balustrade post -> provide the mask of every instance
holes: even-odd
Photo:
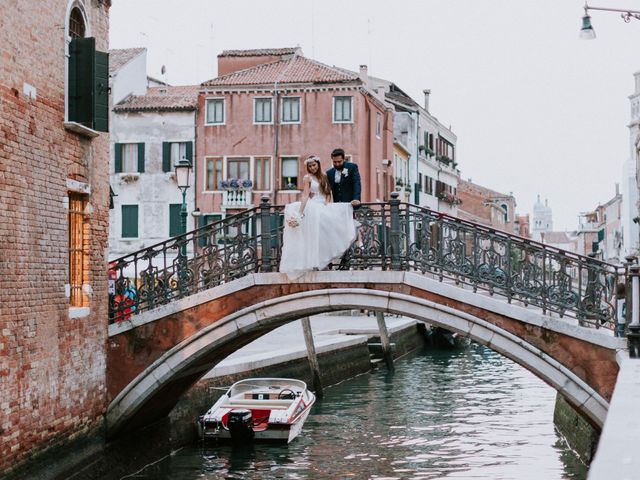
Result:
[[[389,202],[390,206],[390,232],[391,254],[391,270],[400,270],[401,266],[400,253],[401,225],[400,224],[400,207],[399,192],[392,192]]]
[[[629,331],[627,335],[629,352],[631,358],[640,358],[640,265],[633,265],[629,267],[628,282],[631,286],[631,304],[630,308],[631,312],[631,320],[628,327]]]
[[[261,198],[260,208],[261,230],[260,234],[261,236],[261,262],[260,271],[266,272],[271,270],[271,260],[270,256],[271,246],[271,206],[269,202],[269,196],[264,194]]]

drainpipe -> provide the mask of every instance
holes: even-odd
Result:
[[[420,141],[419,128],[420,124],[419,120],[420,116],[418,110],[414,113],[416,113],[416,144],[415,148],[416,162],[416,177],[415,175],[416,182],[414,182],[414,187],[415,191],[414,195],[415,203],[416,205],[420,205],[419,199],[420,195],[417,184],[417,181],[419,177],[419,139]]]
[[[196,108],[194,111],[194,135],[192,155],[193,170],[194,180],[194,195],[193,206],[195,212],[197,208],[197,198],[198,186],[197,178],[198,180],[197,171],[197,137],[198,139],[197,132],[197,102],[196,104]],[[198,225],[194,219],[194,229],[199,227],[199,217],[197,217]],[[192,218],[197,218],[192,215]]]
[[[278,86],[280,78],[285,74],[286,74],[293,64],[293,61],[292,61],[276,80],[275,80],[273,89],[274,93],[274,145],[273,170],[275,174],[276,168],[276,163],[278,158],[279,142],[279,103]],[[274,181],[273,189],[274,191],[274,198],[273,203],[275,204],[276,181]],[[293,60],[300,54],[297,49],[293,56]]]
[[[279,127],[278,104],[278,80],[274,84],[274,147],[274,157],[273,155],[272,169],[274,174],[276,171],[276,166],[278,157],[279,141]],[[273,175],[273,186],[274,196],[273,203],[276,204],[275,196],[277,181],[276,175]]]

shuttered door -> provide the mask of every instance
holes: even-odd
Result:
[[[169,236],[172,237],[180,235],[186,232],[186,229],[182,228],[180,215],[182,204],[169,204]]]

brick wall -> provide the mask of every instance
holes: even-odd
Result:
[[[99,427],[106,405],[105,382],[105,353],[107,328],[106,255],[108,228],[108,133],[91,139],[66,130],[63,125],[65,108],[65,46],[64,29],[68,0],[14,0],[0,5],[0,71],[0,447],[0,472],[16,466],[44,449],[62,444],[68,439],[90,432]],[[89,217],[87,306],[80,318],[73,318],[65,290],[68,279],[68,244],[67,215],[68,179],[90,185],[91,194],[87,196]],[[108,17],[108,0],[85,0],[85,5],[90,21],[90,36],[96,37],[98,50],[107,51]],[[31,98],[23,93],[25,83],[36,88],[36,98]]]
[[[513,233],[514,231],[515,210],[516,204],[513,196],[504,194],[473,183],[469,181],[460,180],[458,184],[458,195],[462,202],[458,210],[460,217],[506,231]],[[503,204],[507,205],[508,209],[508,221],[504,223],[503,214],[499,206]]]

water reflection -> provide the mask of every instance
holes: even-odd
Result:
[[[586,479],[586,468],[574,455],[555,431],[552,423],[555,392],[525,370],[483,346],[473,345],[467,350],[455,352],[431,351],[413,355],[400,361],[393,376],[383,370],[357,377],[328,389],[323,400],[316,403],[301,435],[289,446],[259,444],[251,447],[205,446],[186,448],[138,474],[135,478],[156,479],[263,479],[281,478],[294,479],[341,478],[402,479],[406,478],[425,479],[451,478],[460,479]]]

